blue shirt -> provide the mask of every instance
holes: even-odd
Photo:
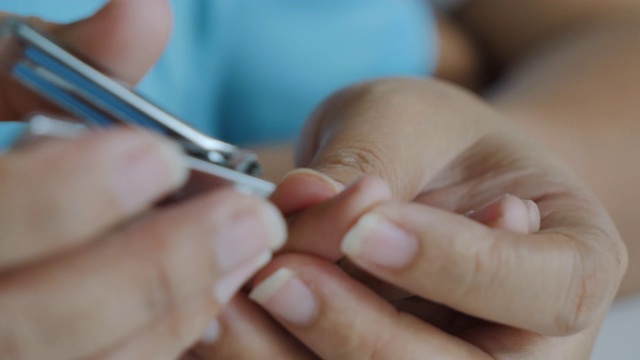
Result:
[[[166,109],[206,132],[230,142],[245,145],[295,140],[308,115],[324,98],[342,87],[371,78],[399,75],[427,75],[433,71],[437,57],[436,29],[431,10],[424,0],[197,0],[172,0],[175,21],[174,31],[164,55],[138,86],[140,92]],[[55,21],[69,22],[89,15],[97,10],[106,0],[0,0],[0,11],[39,16]]]

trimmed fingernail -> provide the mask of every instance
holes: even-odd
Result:
[[[541,217],[540,213],[539,208],[536,202],[526,199],[524,202],[527,208],[528,213],[529,225],[529,232],[532,233],[540,231],[541,221]]]
[[[218,320],[213,320],[207,327],[204,332],[200,340],[201,343],[208,344],[213,344],[219,339],[221,332],[221,328],[219,323]]]
[[[125,210],[134,211],[164,195],[169,191],[178,187],[185,182],[188,176],[188,170],[184,161],[182,152],[178,145],[168,141],[157,141],[153,143],[149,142],[142,143],[125,154],[126,159],[120,165],[120,169],[114,175],[114,191],[117,198]]]
[[[283,182],[288,178],[295,175],[306,175],[315,179],[322,183],[327,185],[333,189],[336,194],[340,192],[345,189],[345,185],[336,181],[332,178],[318,171],[308,168],[298,168],[287,173],[282,177],[281,182]]]
[[[305,325],[310,324],[317,314],[318,304],[316,299],[313,293],[301,279],[295,275],[293,271],[287,268],[281,268],[272,274],[251,291],[249,297],[263,307],[273,315],[283,319],[290,323],[298,325]]]
[[[258,206],[253,205],[249,208],[233,216],[231,222],[220,229],[213,242],[213,246],[218,268],[224,271],[230,271],[268,249],[275,250],[279,249],[285,241],[287,228],[283,218],[274,206],[263,201]]]
[[[215,283],[213,289],[213,293],[219,304],[227,304],[238,291],[256,272],[267,264],[272,259],[272,254],[270,251],[266,251],[241,265],[232,271],[226,274]]]
[[[341,245],[342,252],[357,262],[363,261],[369,263],[380,266],[395,269],[399,269],[406,266],[410,263],[418,249],[418,242],[416,237],[379,215],[371,213],[363,216],[356,224],[345,236]]]

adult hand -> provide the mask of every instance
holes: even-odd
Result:
[[[312,256],[298,255],[285,255],[276,259],[269,267],[272,274],[256,288],[250,296],[258,302],[312,353],[305,358],[340,359],[519,359],[587,359],[598,328],[592,327],[575,335],[564,337],[549,337],[492,323],[485,323],[459,331],[444,330],[395,307],[363,284],[347,275],[338,266]]]
[[[344,185],[365,174],[378,175],[390,185],[393,199],[414,203],[382,204],[369,209],[349,232],[338,251],[342,237],[320,237],[311,231],[292,229],[292,250],[318,253],[334,261],[343,254],[366,272],[419,296],[480,319],[504,325],[502,335],[511,327],[547,336],[566,336],[592,330],[603,317],[614,297],[627,261],[625,248],[610,218],[595,197],[551,154],[510,125],[508,121],[480,101],[455,88],[430,80],[397,79],[364,84],[339,93],[323,105],[307,128],[298,156],[298,165],[314,168]],[[474,209],[505,193],[532,200],[539,206],[541,218],[540,232],[529,234],[488,228],[459,215]],[[300,191],[282,188],[280,198],[286,198],[286,191]],[[304,188],[304,181],[298,181],[295,188]],[[286,205],[295,208],[295,198]]]
[[[600,323],[614,296],[626,265],[626,251],[610,219],[598,201],[571,173],[548,152],[522,134],[498,114],[478,100],[454,88],[430,80],[382,80],[355,87],[339,93],[324,104],[307,128],[298,157],[298,165],[311,167],[334,180],[299,172],[285,179],[273,198],[285,212],[295,212],[334,194],[341,184],[346,185],[366,174],[377,175],[390,185],[391,191],[366,179],[329,202],[299,213],[291,225],[289,251],[317,254],[334,262],[345,255],[361,269],[416,296],[418,303],[398,302],[400,309],[430,320],[434,302],[476,321],[464,321],[468,326],[438,325],[466,340],[472,354],[487,354],[497,358],[512,356],[541,357],[561,343],[567,356],[579,356],[589,349]],[[534,201],[540,209],[540,232],[528,233],[515,229],[493,229],[460,215],[477,208],[506,193]],[[270,290],[254,296],[291,331],[316,350],[286,316],[279,314],[281,307],[269,307],[270,299],[278,291]],[[267,283],[273,289],[295,277],[307,281],[307,272],[291,264],[290,271]],[[319,282],[311,281],[309,288],[323,308],[325,300]],[[350,205],[337,205],[357,187],[364,188]],[[353,311],[353,318],[341,313],[349,323],[372,324]],[[344,336],[347,348],[368,349],[355,339]],[[303,311],[287,302],[286,311]],[[400,201],[388,203],[389,197]],[[445,335],[441,330],[432,336]]]
[[[175,358],[199,338],[209,322],[247,279],[271,258],[271,251],[284,243],[286,228],[275,206],[228,189],[204,195],[195,200],[154,209],[152,205],[183,185],[188,173],[178,146],[158,137],[132,129],[117,129],[87,135],[70,141],[50,141],[32,144],[8,152],[0,158],[0,354],[12,359],[151,358]],[[103,65],[130,83],[139,79],[163,46],[168,25],[168,9],[163,1],[114,0],[91,19],[63,27],[51,26],[60,38],[74,48],[85,50],[85,55],[104,61]],[[45,105],[9,79],[2,78],[0,113],[3,119],[15,119],[31,111],[40,110]]]
[[[296,339],[300,334],[294,329],[289,333],[242,294],[238,294],[229,306],[224,308],[219,319],[215,338],[208,338],[209,342],[199,344],[183,359],[261,359],[266,353],[271,357],[285,359],[314,359],[321,355],[330,358],[343,349],[336,348],[336,353],[330,353],[323,349],[339,342],[343,332],[322,332],[319,325],[312,325],[315,333],[319,336],[313,344],[306,344],[307,338]],[[308,286],[312,288],[326,289],[329,295],[332,290],[323,281],[345,283],[346,289],[335,298],[330,296],[329,304],[341,309],[332,320],[341,318],[346,324],[362,316],[361,311],[352,311],[351,307],[343,308],[338,303],[350,304],[361,299],[358,292],[345,301],[341,295],[362,286],[351,279],[345,281],[345,274],[337,275],[332,264],[313,258],[308,261],[304,257],[288,255],[277,259],[274,265],[259,274],[258,282],[280,266],[288,266],[294,268],[304,263],[305,269],[313,272],[315,268],[319,268],[317,276],[310,276],[311,282]],[[539,224],[539,216],[536,205],[528,201],[523,201],[511,195],[506,195],[473,212],[469,217],[488,226],[525,232],[536,231]],[[364,196],[384,189],[384,184],[378,180],[364,178],[339,195],[316,209],[316,215],[330,227],[333,219],[347,214],[365,203]],[[450,328],[455,318],[453,312],[440,306],[421,302],[414,307],[430,322]],[[323,192],[331,192],[325,185],[333,185],[329,179],[321,179],[305,188],[319,198]],[[362,358],[371,351],[371,343],[366,342],[356,349],[351,349],[349,355],[354,358]],[[278,316],[278,311],[271,308],[274,300],[265,294],[265,290],[256,290],[258,302],[266,299],[270,304],[264,305]],[[370,338],[381,335],[375,326],[362,329],[364,337]],[[384,300],[372,293],[368,298],[374,304]],[[314,177],[318,175],[304,170],[296,173],[296,177],[309,175]],[[366,280],[368,286],[382,284],[369,276]],[[399,292],[389,292],[388,288],[378,287],[388,296],[397,296]],[[401,354],[390,349],[387,354],[394,359]],[[321,213],[323,207],[331,208],[330,212]],[[295,309],[297,305],[287,305],[286,308]],[[378,317],[373,315],[372,321],[377,321]],[[322,323],[332,326],[331,321]],[[364,279],[360,273],[359,281]],[[396,331],[395,327],[387,330]],[[330,278],[335,275],[337,280]]]
[[[157,60],[164,49],[171,30],[171,11],[165,0],[111,0],[108,4],[92,17],[72,24],[62,25],[45,22],[36,18],[28,18],[29,21],[50,33],[64,45],[83,55],[86,59],[91,59],[109,74],[129,84],[136,84]],[[9,74],[3,73],[0,77],[0,120],[19,120],[35,111],[40,111],[54,109],[50,103],[32,95],[31,91],[25,88],[11,78]],[[5,18],[13,15],[0,12],[0,18]]]

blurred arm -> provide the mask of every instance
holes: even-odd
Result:
[[[485,88],[487,99],[562,157],[601,199],[608,208],[629,248],[630,264],[620,294],[640,290],[640,215],[635,212],[640,201],[640,106],[640,3],[636,0],[521,0],[473,0],[457,16],[458,24],[474,37],[475,44],[481,44],[484,57],[502,74]]]

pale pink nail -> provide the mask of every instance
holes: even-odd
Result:
[[[357,223],[346,235],[343,240],[341,247],[342,251],[356,262],[365,262],[384,267],[395,269],[399,269],[408,265],[414,257],[418,249],[418,241],[416,237],[379,215],[371,213],[361,217]]]
[[[468,217],[489,227],[503,229],[525,234],[533,232],[530,230],[536,226],[533,211],[531,205],[537,210],[535,203],[531,204],[526,201],[516,196],[510,194],[506,194],[485,205],[476,211],[467,214]]]
[[[273,315],[281,318],[292,324],[301,325],[307,325],[311,323],[316,315],[318,306],[317,301],[313,293],[302,280],[298,278],[292,270],[285,268],[281,268],[272,274],[251,291],[249,297],[263,307]]]
[[[534,201],[530,200],[525,200],[524,202],[527,208],[529,217],[529,232],[532,233],[538,232],[540,230],[541,222],[541,217],[538,205]]]

